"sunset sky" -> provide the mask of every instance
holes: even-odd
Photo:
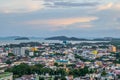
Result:
[[[95,37],[119,37],[120,39],[120,0],[0,0],[0,35],[1,37],[8,36],[30,36],[41,37],[60,36],[70,36],[86,38]]]

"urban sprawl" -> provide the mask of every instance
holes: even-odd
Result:
[[[78,43],[72,43],[65,41],[61,42],[63,43],[44,43],[32,42],[16,44],[12,44],[4,45],[0,46],[0,80],[119,80],[120,78],[120,49],[118,43],[117,45],[110,42],[102,42],[92,43],[88,42]]]

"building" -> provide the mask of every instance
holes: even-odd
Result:
[[[69,61],[67,60],[59,59],[61,60],[57,60],[55,61],[59,64],[68,64]]]
[[[29,52],[29,56],[34,56],[34,52]]]
[[[13,74],[8,72],[2,72],[4,73],[0,73],[0,80],[13,80]]]
[[[17,80],[39,80],[39,76],[36,74],[34,75],[23,75],[22,77],[14,79]]]
[[[16,55],[20,56],[21,52],[21,48],[17,47],[15,49],[14,47],[12,52],[15,56]]]
[[[109,45],[109,52],[116,52],[117,50],[115,46],[111,45],[110,47]]]
[[[12,54],[13,53],[15,55],[21,56],[25,56],[25,51],[30,49],[28,48],[30,47],[20,47],[22,48],[18,47],[17,48],[13,48]]]
[[[4,71],[8,66],[8,64],[4,63],[0,63],[0,73],[3,73]]]
[[[3,48],[0,48],[0,53],[3,53]]]
[[[19,55],[24,56],[25,56],[25,51],[29,48],[25,47],[22,47],[21,50],[21,54]]]

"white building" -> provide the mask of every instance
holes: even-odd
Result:
[[[22,48],[16,47],[18,48],[13,48],[13,54],[16,55],[21,56],[25,56],[25,51],[31,49],[28,47],[20,47]]]
[[[21,48],[17,47],[15,49],[14,47],[12,52],[15,56],[16,55],[20,56],[21,52]]]
[[[3,48],[0,48],[0,53],[3,53]]]

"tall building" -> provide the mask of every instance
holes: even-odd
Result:
[[[25,51],[29,49],[29,47],[20,47],[22,48],[16,47],[18,48],[13,48],[13,53],[14,55],[25,56]]]
[[[19,55],[20,57],[21,53],[21,48],[17,47],[15,49],[14,47],[12,53],[15,55]]]
[[[110,47],[109,45],[109,52],[116,52],[117,50],[115,46],[111,45]]]
[[[21,54],[19,55],[24,56],[25,56],[25,51],[28,49],[26,47],[22,47],[21,50]]]

